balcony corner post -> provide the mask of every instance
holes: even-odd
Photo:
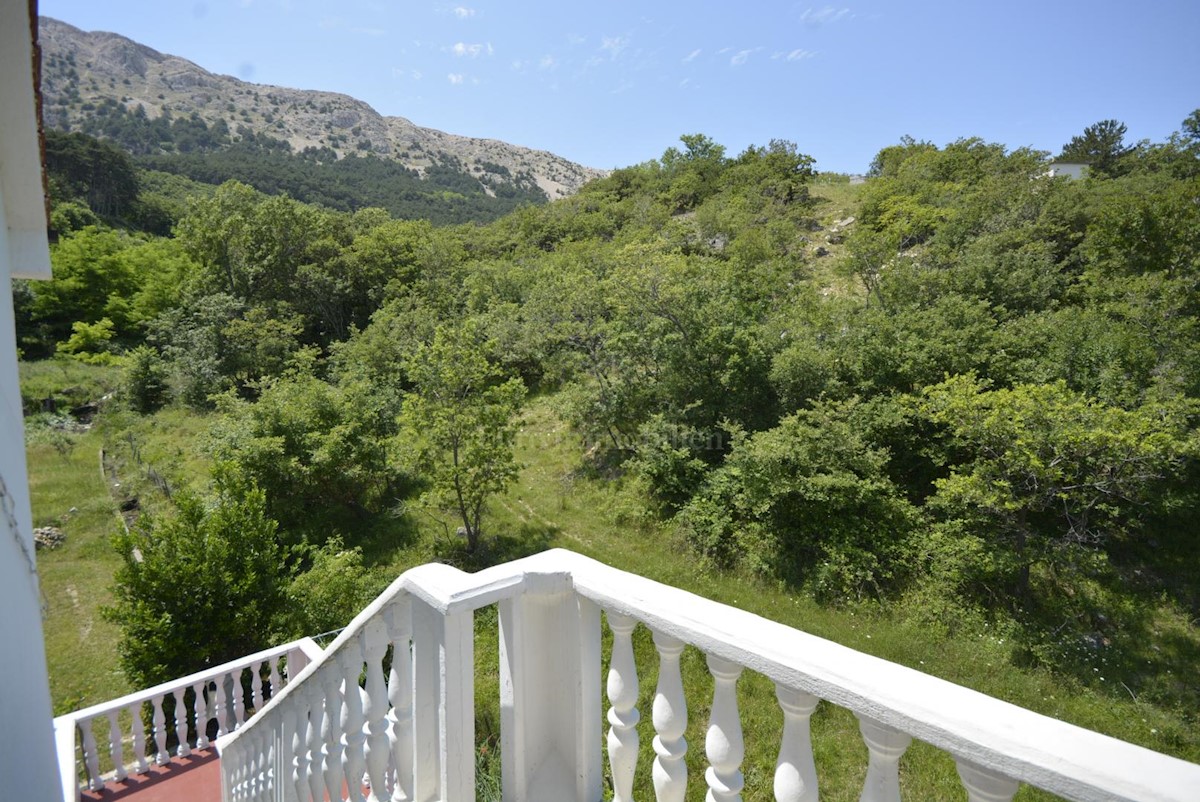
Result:
[[[528,575],[523,593],[499,603],[501,738],[503,799],[554,798],[569,802],[598,802],[603,797],[600,684],[600,610],[594,603],[575,593],[566,574]]]
[[[475,797],[474,672],[473,615],[471,611],[442,612],[415,598],[412,606],[414,657],[413,728],[416,746],[414,764],[414,799],[469,800]]]

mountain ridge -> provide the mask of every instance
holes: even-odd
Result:
[[[423,175],[431,167],[452,159],[492,196],[498,183],[534,183],[550,200],[572,194],[588,180],[605,175],[605,171],[579,165],[553,153],[491,139],[462,136],[420,126],[405,117],[382,115],[366,102],[342,93],[257,84],[209,71],[184,58],[160,52],[120,34],[102,31],[87,32],[54,18],[38,17],[42,56],[43,115],[46,126],[73,132],[97,110],[97,103],[111,97],[132,113],[140,105],[149,117],[161,115],[164,109],[176,117],[196,114],[210,126],[220,120],[232,130],[243,128],[289,142],[294,152],[324,148],[340,157],[370,154],[395,161]]]

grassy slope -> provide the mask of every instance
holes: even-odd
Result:
[[[133,690],[118,667],[116,627],[103,619],[99,610],[111,600],[112,575],[121,562],[109,544],[109,536],[121,526],[115,499],[118,492],[100,472],[101,448],[117,460],[120,480],[138,494],[144,507],[152,509],[160,503],[130,459],[129,435],[133,436],[144,464],[177,464],[179,473],[202,485],[207,465],[194,445],[196,437],[208,426],[208,419],[175,408],[149,419],[121,412],[109,405],[89,430],[75,433],[48,427],[43,415],[28,419],[26,431],[34,526],[57,525],[66,533],[66,544],[54,550],[38,552],[40,583],[47,614],[43,620],[53,706],[56,714],[120,696]],[[62,408],[101,398],[116,388],[118,369],[54,360],[21,365],[22,390],[27,402],[53,396]]]

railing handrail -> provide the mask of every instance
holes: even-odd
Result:
[[[301,686],[306,679],[330,662],[336,663],[339,652],[348,643],[356,640],[365,626],[386,607],[406,596],[412,596],[422,600],[442,615],[468,609],[477,609],[514,595],[522,589],[526,574],[539,573],[550,551],[469,574],[446,564],[428,563],[405,571],[384,590],[372,603],[362,610],[320,656],[289,681],[279,694],[272,697],[242,728],[223,736],[216,741],[217,751],[223,751],[234,743],[261,718],[271,715],[276,707],[285,704],[293,686]]]
[[[407,570],[358,615],[326,651],[268,701],[244,727],[218,740],[219,751],[254,732],[254,725],[280,705],[312,675],[334,660],[345,644],[358,642],[361,631],[389,605],[407,596],[417,597],[442,615],[472,610],[530,591],[571,590],[608,611],[627,615],[658,631],[761,674],[786,687],[801,690],[913,736],[970,763],[1076,800],[1138,800],[1142,802],[1187,802],[1200,786],[1200,766],[1045,716],[936,677],[860,652],[742,610],[611,567],[568,550],[556,549],[471,574],[444,565],[430,564]]]
[[[213,680],[239,668],[244,669],[256,663],[282,656],[295,650],[304,651],[311,659],[319,655],[320,650],[310,638],[304,638],[270,648],[182,677],[170,680],[155,686],[137,691],[119,698],[103,702],[58,716],[54,720],[56,729],[61,721],[76,722],[107,714],[114,710],[122,710],[133,704],[151,701],[158,696],[172,693],[179,688],[188,688],[206,680]]]
[[[1200,766],[1035,712],[923,672],[882,659],[689,592],[610,567],[580,555],[568,553],[575,590],[607,610],[631,616],[657,630],[761,674],[786,687],[798,689],[909,734],[955,756],[1065,797],[1077,799],[1188,802],[1200,788]]]

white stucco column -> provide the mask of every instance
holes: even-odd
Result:
[[[32,39],[28,0],[0,0],[0,482],[0,678],[0,768],[5,798],[28,800],[54,800],[62,797],[56,757],[31,518],[18,373],[11,277],[50,277],[32,65]]]

